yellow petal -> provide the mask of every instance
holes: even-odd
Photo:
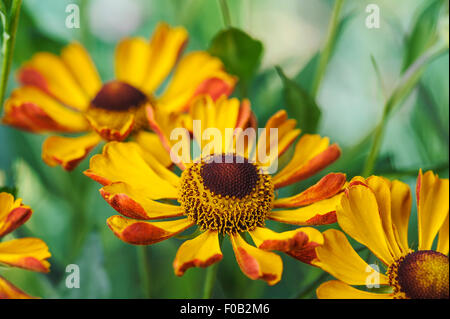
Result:
[[[371,268],[354,250],[343,233],[337,230],[331,229],[324,232],[323,234],[325,241],[323,245],[316,248],[317,260],[312,263],[321,268],[340,280],[351,285],[364,285],[377,283],[381,285],[385,285],[389,284],[388,278],[384,275]],[[378,281],[373,283],[372,280]]]
[[[169,154],[166,150],[157,134],[151,132],[143,131],[139,131],[134,137],[135,141],[140,145],[142,149],[149,153],[157,159],[159,163],[160,163],[166,167],[170,167],[173,164]]]
[[[145,192],[140,191],[125,183],[118,182],[106,186],[101,189],[100,192],[104,199],[116,210],[124,216],[137,219],[144,219],[148,220],[153,219],[157,219],[180,216],[183,215],[184,210],[179,206],[161,203],[150,199]]]
[[[193,239],[185,241],[178,250],[173,265],[176,276],[182,276],[186,270],[192,267],[207,267],[221,260],[223,256],[220,247],[218,235],[218,231],[207,231]]]
[[[364,185],[353,185],[348,188],[344,196],[341,197],[341,202],[337,209],[337,215],[338,223],[345,232],[360,243],[366,246],[380,259],[388,266],[395,261],[390,252],[387,239],[384,231],[376,198],[371,189]]]
[[[61,58],[53,54],[45,52],[41,52],[34,55],[30,61],[25,64],[26,65],[19,70],[18,78],[22,84],[36,86],[55,97],[64,104],[80,110],[85,110],[89,105],[89,97],[84,91],[77,81],[75,76],[71,72]]]
[[[13,91],[10,97],[5,103],[5,114],[3,118],[3,123],[33,132],[45,132],[49,131],[64,132],[79,132],[87,130],[90,127],[88,123],[80,112],[67,108],[56,100],[37,88],[32,86],[24,86]]]
[[[317,297],[320,299],[393,299],[393,295],[389,294],[373,293],[360,290],[352,287],[340,281],[333,280],[324,283],[319,286],[316,291]]]
[[[420,170],[417,185],[417,190],[418,223],[419,243],[419,250],[430,250],[432,246],[434,239],[441,228],[449,212],[449,179],[441,179],[431,171],[429,171],[424,174]]]
[[[61,58],[72,74],[79,84],[90,98],[92,100],[101,88],[102,84],[96,68],[87,51],[81,44],[77,43],[72,43],[67,46],[63,49],[61,54]]]
[[[408,252],[409,247],[408,240],[408,226],[411,209],[412,202],[412,198],[410,189],[408,184],[395,180],[391,184],[391,209],[392,221],[398,234],[399,239],[398,242],[401,247],[403,252]]]
[[[136,120],[136,112],[120,112],[107,110],[96,108],[91,108],[86,112],[85,116],[87,120],[93,129],[104,139],[108,141],[122,141],[126,139],[132,131],[135,126]]]
[[[0,195],[0,238],[13,231],[19,227],[27,221],[32,215],[32,211],[30,207],[21,204],[21,199],[14,200],[14,197],[10,194],[3,191]]]
[[[107,223],[116,236],[125,242],[136,245],[148,245],[160,242],[178,234],[192,226],[194,223],[185,218],[171,221],[157,222],[150,223],[150,222],[135,220],[116,215],[108,218]]]
[[[45,242],[37,238],[22,238],[0,243],[0,263],[6,264],[12,266],[26,269],[39,272],[48,272],[50,265],[46,259],[50,258],[51,255]]]
[[[136,143],[130,142],[126,143],[114,142],[110,142],[104,148],[102,154],[98,154],[91,158],[90,167],[85,173],[89,177],[104,185],[108,185],[115,182],[124,182],[143,192],[145,192],[150,199],[174,198],[178,198],[178,190],[169,182],[160,177],[146,162],[143,157],[141,149]]]
[[[204,82],[214,78],[218,78],[225,83],[223,93],[227,95],[235,83],[235,79],[224,72],[222,63],[218,58],[210,56],[207,52],[199,51],[197,52],[192,52],[184,56],[180,61],[176,69],[173,77],[168,87],[158,101],[158,105],[168,111],[178,111],[185,110],[192,99],[198,94],[197,90]],[[219,97],[223,94],[217,93],[215,98]]]
[[[276,254],[259,249],[250,245],[243,240],[239,234],[230,236],[232,244],[238,264],[245,275],[254,280],[261,279],[266,281],[270,285],[274,285],[281,280],[283,266],[281,258]]]
[[[188,35],[187,31],[182,27],[171,27],[165,23],[159,23],[153,35],[149,45],[148,68],[147,72],[140,87],[145,92],[149,94],[153,93],[169,74],[177,61],[187,41]]]
[[[336,222],[336,208],[340,200],[341,194],[338,194],[328,199],[322,200],[307,206],[290,210],[279,210],[272,211],[268,217],[270,219],[285,223],[296,225],[322,225],[334,223]]]
[[[77,137],[72,137],[54,136],[47,138],[43,144],[42,151],[42,158],[46,164],[53,167],[60,165],[66,170],[72,170],[88,155],[90,151],[100,143],[102,139],[97,133],[89,133],[89,134]]]
[[[449,216],[447,213],[447,217],[441,228],[439,232],[438,244],[436,250],[441,253],[447,255],[449,251]]]

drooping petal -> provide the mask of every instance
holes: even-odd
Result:
[[[449,252],[449,215],[447,215],[447,217],[440,230],[439,233],[437,248],[436,250],[441,253],[447,255]]]
[[[339,148],[336,144],[329,145],[329,139],[320,137],[319,135],[314,135],[306,134],[301,137],[296,146],[294,155],[291,161],[278,173],[274,177],[273,181],[276,188],[280,188],[310,177],[332,163],[339,158],[341,152]]]
[[[409,247],[408,240],[408,226],[412,203],[411,191],[408,184],[395,180],[391,184],[391,213],[393,226],[396,231],[398,235],[398,243],[402,249],[403,252],[408,252]]]
[[[383,228],[389,248],[391,252],[391,255],[397,257],[395,258],[400,258],[403,254],[402,250],[400,246],[397,242],[396,237],[394,231],[394,227],[392,219],[391,210],[392,201],[391,190],[391,185],[390,181],[382,177],[376,176],[370,176],[366,181],[367,184],[373,192],[376,198],[382,224]]]
[[[180,216],[183,215],[183,209],[179,206],[161,203],[150,199],[145,192],[139,190],[132,187],[132,186],[125,183],[118,182],[106,186],[101,189],[100,192],[103,198],[118,212],[127,217],[146,220],[157,219]]]
[[[94,108],[90,108],[85,115],[87,120],[93,129],[104,139],[108,141],[122,141],[126,139],[132,131],[135,125],[136,121],[136,114],[133,112],[118,112]]]
[[[318,246],[323,244],[323,236],[319,231],[313,228],[305,227],[296,229],[291,231],[287,231],[280,233],[275,232],[267,228],[258,227],[254,230],[249,232],[254,242],[258,248],[266,250],[277,250],[286,253],[299,260],[306,263],[311,263],[316,257],[315,248]]]
[[[160,177],[146,162],[142,155],[142,151],[136,143],[130,142],[125,143],[111,142],[104,146],[103,153],[92,157],[90,163],[90,168],[83,173],[103,185],[108,185],[115,182],[124,182],[146,193],[148,197],[152,199],[173,198],[178,198],[178,190],[169,182]]]
[[[324,177],[318,182],[314,185],[299,194],[286,198],[276,199],[274,202],[274,208],[289,207],[296,207],[308,205],[331,197],[335,195],[342,190],[346,180],[346,175],[341,173],[330,173]]]
[[[154,156],[160,163],[166,167],[170,167],[173,164],[169,154],[164,147],[160,139],[157,134],[151,132],[143,131],[139,131],[134,137],[135,141],[140,145],[142,149]]]
[[[187,31],[182,27],[171,27],[165,23],[159,23],[152,37],[149,45],[150,51],[148,58],[148,64],[147,72],[143,79],[142,84],[138,87],[148,94],[152,94],[159,86],[169,74],[173,68],[182,52],[188,39]]]
[[[89,104],[89,97],[84,91],[74,76],[61,58],[51,53],[43,52],[34,55],[31,60],[24,65],[18,72],[18,80],[24,85],[34,86],[50,94],[66,105],[73,107],[79,110],[85,110]]]
[[[375,293],[363,291],[352,287],[340,281],[332,280],[322,284],[317,288],[316,292],[318,299],[394,299],[392,294],[379,293]]]
[[[245,275],[254,280],[261,279],[265,281],[270,285],[274,285],[281,280],[283,265],[280,256],[271,252],[268,252],[250,245],[243,240],[239,234],[230,236],[232,244],[238,264]]]
[[[15,267],[26,269],[38,272],[48,272],[50,265],[46,259],[50,258],[51,255],[45,242],[37,238],[23,238],[19,239],[16,239],[0,243],[0,263]]]
[[[218,58],[210,56],[207,52],[199,51],[197,52],[192,52],[184,56],[180,61],[176,69],[173,77],[167,89],[158,100],[157,104],[167,111],[179,111],[186,110],[189,106],[189,104],[194,97],[200,94],[205,94],[205,88],[211,88],[214,92],[213,100],[219,98],[222,94],[229,95],[234,87],[236,79],[224,72],[222,63]],[[213,86],[204,84],[210,83],[211,79],[215,79],[213,83],[217,84]],[[217,90],[219,82],[223,82],[220,86],[223,90]]]
[[[5,113],[2,119],[3,123],[25,130],[32,132],[46,132],[50,131],[61,132],[80,132],[89,129],[89,124],[79,112],[69,109],[42,91],[32,86],[26,86],[14,90],[9,98],[5,101]]]
[[[13,285],[0,275],[0,299],[34,299],[34,297],[32,297]]]
[[[388,285],[389,281],[387,277],[369,266],[356,252],[349,243],[344,233],[337,230],[331,229],[324,232],[323,235],[325,240],[323,245],[316,248],[317,260],[313,261],[313,264],[321,268],[340,280],[351,285],[364,285],[372,283],[371,281],[378,281],[375,283],[382,285]]]
[[[150,223],[149,222],[130,219],[117,215],[108,218],[107,223],[116,236],[125,242],[136,245],[148,245],[160,242],[178,234],[192,226],[194,223],[185,218],[171,221],[157,222]]]
[[[338,222],[342,229],[350,236],[362,244],[366,246],[381,260],[387,265],[393,264],[394,259],[390,251],[388,241],[383,228],[378,205],[377,200],[372,190],[368,187],[363,185],[358,184],[349,187],[341,198],[341,202],[336,211]]]
[[[220,247],[218,235],[218,231],[207,231],[193,239],[185,241],[179,248],[173,264],[176,276],[182,276],[186,270],[192,267],[207,267],[221,260],[223,256]]]
[[[56,166],[61,165],[64,169],[69,171],[75,168],[90,152],[94,148],[100,143],[102,139],[96,132],[83,135],[84,136],[74,137],[52,136],[46,139],[42,147],[42,158],[46,164],[53,167]]]
[[[290,210],[272,211],[268,217],[270,219],[284,223],[296,225],[324,225],[334,223],[336,222],[336,208],[340,200],[340,193],[328,199],[322,200],[310,205]]]
[[[417,197],[418,217],[419,250],[427,250],[431,249],[434,240],[438,232],[442,226],[449,213],[449,179],[441,179],[430,170],[423,175],[421,170],[420,170],[416,188]]]
[[[21,199],[14,200],[14,198],[11,194],[3,192],[4,193],[0,193],[0,238],[13,231],[26,222],[32,215],[32,211],[30,207],[26,206],[21,203]]]
[[[93,99],[102,86],[102,82],[96,68],[87,51],[81,44],[74,42],[64,48],[61,53],[61,58],[78,83],[86,93],[90,99]]]

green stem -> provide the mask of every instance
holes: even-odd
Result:
[[[148,261],[148,253],[147,246],[138,246],[138,263],[139,267],[140,279],[142,286],[142,290],[143,294],[146,299],[150,299],[151,297],[150,274],[150,267]]]
[[[206,275],[204,288],[203,293],[203,299],[210,299],[212,295],[213,291],[214,285],[216,281],[218,265],[217,263],[214,264],[208,267]]]
[[[320,56],[312,87],[312,97],[316,98],[320,85],[325,73],[327,65],[331,56],[336,40],[339,22],[339,16],[345,0],[336,0],[333,10],[331,20],[329,26],[327,39],[324,48],[321,53]]]
[[[223,18],[225,27],[227,28],[231,27],[231,17],[229,9],[227,2],[227,0],[219,0],[219,2]]]
[[[310,295],[311,292],[318,287],[320,283],[321,283],[328,277],[328,273],[324,271],[321,275],[310,284],[296,296],[295,295],[295,299],[302,299]]]
[[[0,112],[3,104],[6,88],[11,67],[14,48],[15,40],[19,18],[20,11],[22,0],[13,0],[11,5],[11,9],[10,13],[9,18],[4,18],[8,21],[5,21],[5,29],[3,33],[3,47],[2,52],[3,56],[0,79]]]

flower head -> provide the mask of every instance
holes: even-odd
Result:
[[[48,272],[50,265],[46,259],[50,258],[51,254],[49,253],[47,245],[41,240],[36,238],[21,238],[8,241],[0,242],[0,265],[4,265],[13,267],[17,267],[38,272]],[[32,210],[27,206],[22,204],[21,199],[14,199],[13,195],[3,192],[0,195],[0,239],[25,223],[32,216]],[[0,299],[7,298],[17,299],[28,298],[32,298],[0,276]]]
[[[145,113],[145,107],[150,105],[158,112],[181,112],[187,110],[191,100],[198,94],[210,94],[215,98],[222,94],[230,94],[233,89],[236,79],[226,73],[220,60],[202,51],[192,52],[179,58],[187,42],[188,35],[183,27],[170,27],[162,22],[157,28],[150,42],[140,38],[127,38],[121,41],[116,49],[115,64],[116,79],[103,83],[87,51],[78,43],[71,43],[63,49],[60,56],[44,52],[35,54],[32,59],[23,65],[18,72],[18,79],[22,86],[14,90],[5,104],[5,114],[2,122],[24,130],[34,132],[86,133],[78,137],[55,136],[49,137],[43,144],[43,160],[50,166],[60,165],[71,171],[97,145],[102,141],[122,141],[131,136],[135,137],[138,141],[152,139],[151,133],[147,132],[148,124]],[[172,79],[163,93],[157,97],[155,92],[175,67]]]
[[[284,252],[301,261],[309,263],[316,258],[314,248],[323,242],[322,234],[311,226],[278,233],[266,228],[266,220],[272,220],[289,224],[308,226],[335,223],[336,195],[343,189],[346,175],[332,173],[323,178],[316,184],[297,195],[286,198],[277,198],[275,190],[311,176],[337,159],[341,150],[335,145],[330,145],[327,138],[307,134],[300,137],[291,160],[278,174],[268,174],[266,165],[249,157],[250,142],[243,151],[232,151],[234,143],[221,143],[221,148],[203,154],[193,160],[171,153],[175,158],[183,160],[178,165],[183,169],[180,177],[167,169],[143,148],[134,143],[108,143],[101,154],[93,157],[85,174],[105,186],[100,191],[105,200],[124,217],[118,215],[110,217],[107,222],[116,236],[128,243],[139,245],[149,245],[172,237],[195,225],[201,234],[194,238],[186,241],[180,246],[173,264],[176,275],[183,275],[186,270],[192,267],[206,267],[222,259],[219,237],[229,237],[241,270],[251,279],[263,279],[273,286],[282,278],[282,262],[280,256],[270,251],[276,250]],[[183,120],[187,128],[193,129],[191,120],[201,120],[205,128],[217,128],[226,135],[225,128],[245,128],[254,124],[248,100],[241,103],[236,99],[219,98],[215,103],[208,95],[197,99],[192,105],[189,117]],[[295,129],[295,121],[287,119],[286,112],[280,111],[267,122],[266,127],[279,128],[278,142],[282,146],[274,156],[281,156],[299,135],[301,130]],[[173,145],[150,111],[149,117],[152,126],[167,146]],[[240,235],[249,233],[256,247],[251,245]],[[258,139],[257,147],[264,147],[265,134]],[[170,218],[172,220],[152,222],[146,220]],[[227,140],[227,136],[222,135],[219,140]],[[190,138],[188,133],[181,138]]]
[[[317,290],[318,298],[449,298],[449,261],[448,257],[449,241],[448,229],[449,207],[449,179],[441,179],[430,171],[424,174],[420,170],[417,182],[416,196],[418,211],[418,251],[412,250],[408,243],[408,225],[411,208],[411,195],[408,185],[396,180],[390,181],[384,178],[375,176],[365,179],[358,177],[353,179],[346,190],[337,209],[337,220],[342,229],[351,237],[368,248],[386,266],[386,274],[371,269],[368,264],[354,251],[343,232],[336,230],[328,230],[323,233],[325,240],[324,245],[316,249],[318,260],[313,262],[328,272],[339,280],[325,282]],[[350,285],[368,285],[368,270],[378,278],[377,284],[384,286],[390,291],[386,293],[374,293],[356,289]],[[433,249],[433,242],[439,233],[436,249]]]

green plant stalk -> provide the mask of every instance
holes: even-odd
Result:
[[[137,253],[140,278],[143,296],[147,299],[151,298],[150,272],[150,269],[148,261],[148,255],[147,246],[138,246],[137,249],[138,249]]]
[[[406,98],[412,91],[419,81],[426,65],[444,53],[448,51],[448,47],[443,47],[438,49],[432,48],[424,53],[421,57],[406,70],[400,81],[389,98],[384,105],[382,118],[380,122],[377,126],[374,133],[373,142],[362,172],[362,176],[367,177],[372,174],[381,148],[384,133],[388,120],[389,116],[398,104]]]
[[[296,294],[295,299],[303,299],[310,295],[314,290],[318,288],[319,284],[320,284],[330,275],[326,272],[324,271],[318,277],[297,295]]]
[[[327,39],[324,48],[320,54],[318,65],[313,82],[312,89],[312,94],[313,98],[316,98],[321,82],[323,78],[336,41],[336,37],[338,29],[340,13],[344,3],[344,0],[336,0],[333,10],[329,26]]]
[[[202,298],[205,299],[210,299],[212,295],[214,286],[217,278],[218,263],[215,263],[211,265],[207,268]],[[223,246],[222,245],[223,240],[223,236],[219,234],[219,247]]]
[[[224,24],[226,28],[230,28],[232,24],[231,21],[231,17],[229,9],[227,2],[227,0],[219,0],[219,2],[223,18]]]
[[[15,40],[19,18],[22,0],[12,0],[11,10],[8,21],[5,22],[6,30],[4,30],[2,55],[3,55],[1,71],[0,80],[0,112],[2,108],[5,95],[6,88],[11,67],[14,48]],[[9,37],[5,37],[6,33]]]

